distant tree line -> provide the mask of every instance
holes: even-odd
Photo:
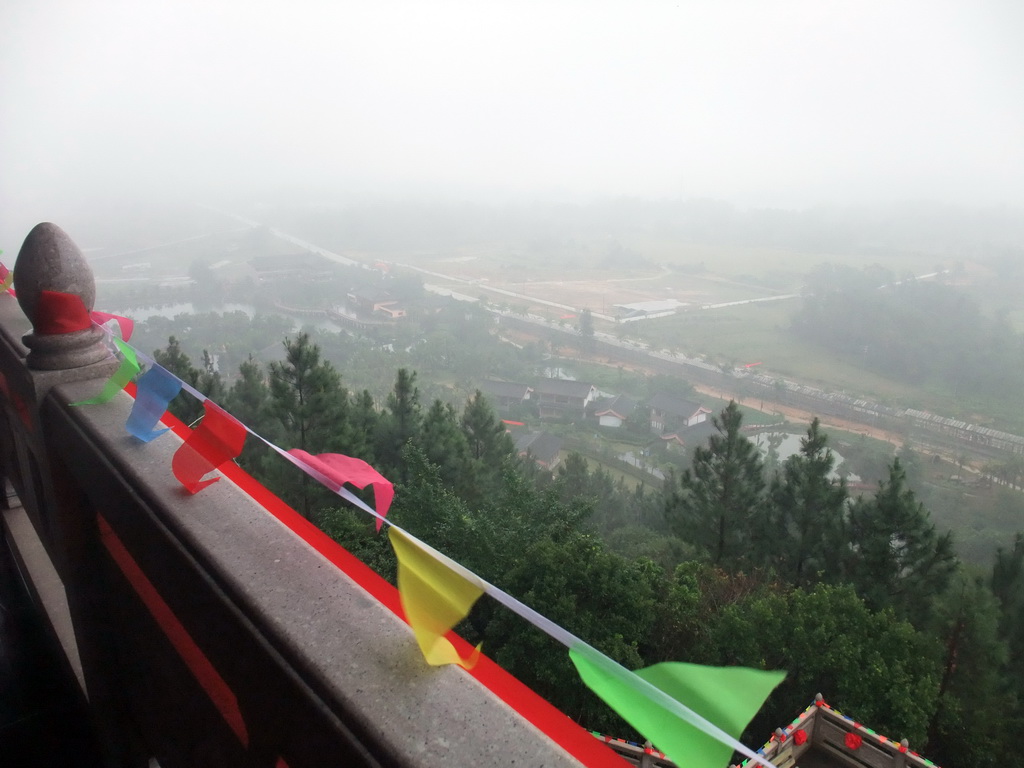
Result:
[[[415,369],[422,377],[418,385],[433,397],[449,400],[472,395],[481,376],[515,379],[541,365],[544,352],[539,341],[518,346],[494,341],[494,316],[477,305],[445,302],[435,305],[426,298],[413,308],[408,322],[366,327],[350,333],[319,330],[311,325],[301,329],[329,360],[344,361],[345,378],[350,388],[370,391],[376,401],[386,398],[395,370],[400,367]],[[194,360],[200,360],[205,349],[214,360],[224,382],[231,385],[238,376],[238,366],[252,354],[259,360],[281,358],[280,338],[292,331],[296,323],[290,318],[257,310],[253,316],[241,311],[192,313],[171,318],[154,315],[136,325],[136,341],[143,350],[163,343],[173,334],[181,351]]]
[[[1024,535],[999,553],[991,573],[970,573],[954,558],[951,534],[939,533],[906,483],[906,471],[897,458],[874,494],[851,498],[842,479],[833,479],[834,458],[816,420],[809,428],[799,452],[768,470],[754,444],[740,432],[742,415],[734,402],[713,419],[717,434],[695,452],[690,468],[667,482],[663,491],[631,490],[572,454],[553,476],[516,457],[503,425],[478,391],[459,409],[439,399],[423,404],[414,371],[399,368],[390,393],[379,404],[368,391],[348,391],[341,375],[305,333],[285,340],[283,359],[266,365],[249,358],[229,388],[206,359],[195,368],[174,339],[154,357],[267,438],[285,447],[360,456],[397,485],[391,519],[631,668],[667,660],[786,669],[790,674],[753,723],[746,738],[755,742],[790,720],[820,691],[830,703],[945,765],[1022,766],[1017,747],[1024,731]],[[632,731],[582,686],[561,646],[492,602],[483,600],[459,629],[498,662],[588,728],[629,736]],[[397,569],[389,546],[367,518],[253,440],[238,461],[250,472],[388,579]],[[183,398],[171,406],[187,422],[199,417],[198,405]]]
[[[961,289],[935,282],[910,280],[883,286],[885,272],[860,271],[830,265],[818,269],[811,277],[800,310],[792,317],[791,330],[800,337],[879,374],[946,393],[971,406],[995,401],[1006,405],[1002,410],[1016,414],[1017,406],[1024,395],[1024,336],[1015,332],[1004,317],[991,317],[983,312],[979,303]]]

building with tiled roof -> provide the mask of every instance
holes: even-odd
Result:
[[[495,408],[506,409],[512,406],[519,405],[529,400],[533,390],[527,384],[487,379],[481,382],[479,388]]]
[[[656,393],[649,402],[651,410],[651,431],[657,434],[670,433],[706,421],[711,411],[696,402],[673,397],[663,393]]]
[[[562,439],[548,432],[528,432],[519,435],[515,440],[515,450],[520,457],[531,457],[537,464],[546,469],[552,471],[557,467],[560,461],[560,452],[563,444]]]
[[[592,413],[598,420],[599,425],[610,427],[621,427],[636,411],[637,403],[623,394],[612,397],[597,399],[592,406]]]
[[[597,388],[591,384],[567,379],[543,378],[533,387],[534,397],[538,403],[541,418],[576,417],[582,418],[585,414],[587,406],[597,398]]]

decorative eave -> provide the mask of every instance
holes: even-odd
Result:
[[[909,748],[907,740],[896,741],[876,732],[829,706],[819,693],[814,702],[786,727],[777,729],[764,746],[757,750],[779,768],[795,768],[807,752],[814,752],[831,765],[843,768],[862,768],[869,766],[876,768],[937,768],[936,764]],[[749,759],[740,764],[741,768],[753,768],[753,762]]]

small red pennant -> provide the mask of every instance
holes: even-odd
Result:
[[[204,405],[205,414],[203,420],[174,455],[172,462],[172,470],[175,476],[190,493],[195,493],[218,480],[220,478],[201,479],[206,475],[240,454],[246,437],[246,427],[210,400],[205,400]]]
[[[58,335],[87,329],[92,326],[92,321],[81,297],[74,294],[46,290],[42,290],[35,312],[36,317],[32,318],[34,332],[40,335]]]

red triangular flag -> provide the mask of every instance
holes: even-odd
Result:
[[[205,400],[204,405],[205,415],[202,421],[175,454],[172,460],[172,470],[175,476],[190,493],[196,493],[220,478],[201,479],[206,475],[241,453],[246,435],[246,427],[210,400]]]
[[[111,320],[115,320],[119,327],[122,340],[126,342],[130,340],[134,329],[134,321],[126,317],[110,313],[99,311],[94,311],[89,314],[93,321],[101,325]]]

